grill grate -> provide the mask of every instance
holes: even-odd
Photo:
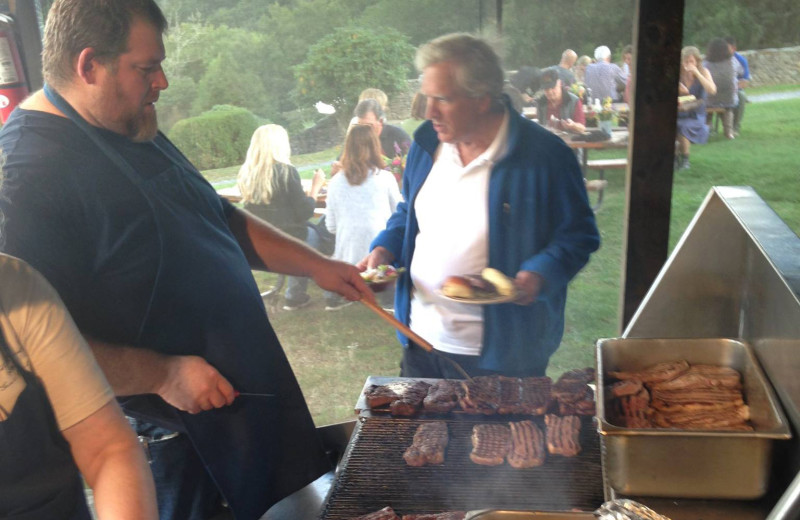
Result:
[[[450,439],[443,466],[408,467],[401,456],[412,441],[413,435],[422,420],[381,417],[360,418],[320,518],[326,520],[344,520],[390,506],[401,514],[429,513],[456,510],[497,509],[566,511],[575,509],[594,510],[603,503],[603,487],[598,434],[591,417],[583,417],[580,437],[582,452],[576,457],[549,456],[542,467],[526,469],[515,469],[506,464],[494,467],[477,465],[470,460],[472,426],[490,421],[505,422],[518,419],[511,416],[489,418],[463,415],[447,420]],[[533,419],[544,432],[544,418],[538,417]]]

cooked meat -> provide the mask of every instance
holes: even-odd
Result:
[[[568,381],[581,381],[585,383],[589,383],[595,380],[595,369],[591,367],[587,367],[582,369],[575,369],[564,372],[559,378],[559,380]]]
[[[616,397],[620,397],[628,395],[634,395],[640,392],[643,384],[640,380],[633,379],[619,381],[613,384],[609,388],[609,393]]]
[[[652,389],[651,394],[653,400],[659,400],[674,404],[699,403],[730,403],[743,404],[743,396],[741,390],[736,389],[718,388],[707,388],[703,389],[688,389],[684,391],[675,391]]]
[[[552,380],[548,377],[527,377],[521,379],[521,394],[520,413],[535,415],[544,415],[550,403]]]
[[[370,409],[375,409],[400,400],[406,401],[408,405],[412,406],[416,402],[418,407],[421,405],[422,401],[427,394],[429,384],[422,381],[400,381],[381,385],[371,385],[365,391],[366,402]],[[402,406],[397,409],[402,412]]]
[[[499,465],[503,464],[511,445],[511,433],[508,426],[501,424],[481,424],[473,426],[472,439],[473,450],[470,454],[470,459],[477,464],[488,465]]]
[[[650,406],[650,397],[648,392],[644,387],[640,387],[639,393],[632,395],[625,395],[615,399],[615,423],[623,427],[634,428],[652,428],[653,426],[650,418],[653,412]]]
[[[610,371],[609,375],[619,380],[636,379],[645,383],[655,383],[670,380],[687,371],[689,367],[688,361],[683,360],[675,361],[660,363],[639,371]]]
[[[461,381],[463,391],[463,395],[460,400],[461,407],[465,412],[490,415],[496,413],[499,406],[500,398],[500,382],[498,376],[480,376],[475,378],[471,381],[467,380]]]
[[[589,391],[587,396],[582,400],[570,403],[559,402],[558,411],[559,415],[565,416],[570,415],[594,415],[596,411],[595,402],[591,391]]]
[[[487,297],[496,296],[498,293],[495,285],[479,275],[463,275],[475,292],[475,297]]]
[[[666,413],[657,410],[653,415],[653,422],[660,427],[686,429],[694,430],[699,429],[726,430],[745,430],[749,431],[754,428],[746,422],[749,418],[749,409],[746,405],[741,407],[719,410],[694,413]]]
[[[401,520],[399,516],[394,512],[392,508],[387,506],[381,510],[364,515],[352,518],[351,520]]]
[[[444,462],[445,451],[448,443],[448,429],[446,423],[442,421],[424,423],[418,427],[413,437],[412,444],[406,451],[403,456],[407,464],[411,466],[422,466],[432,464],[440,464]]]
[[[545,461],[546,456],[544,435],[540,429],[531,421],[522,421],[520,422],[510,422],[509,425],[511,433],[511,447],[507,459],[509,464],[515,468],[527,468],[541,466]]]
[[[548,413],[545,417],[545,421],[547,429],[546,436],[547,447],[550,454],[567,456],[568,457],[575,456],[582,450],[579,442],[580,424],[580,419],[576,416],[571,416],[561,417]]]
[[[461,389],[460,381],[450,380],[442,380],[434,383],[428,390],[427,396],[423,399],[423,407],[425,412],[438,413],[445,413],[450,411],[457,406]]]
[[[707,365],[696,365],[690,367],[689,370],[668,381],[655,383],[650,386],[654,390],[677,390],[705,388],[718,388],[741,389],[741,376],[739,372],[732,368],[728,367],[719,367]]]
[[[521,399],[521,380],[518,378],[499,376],[498,379],[500,390],[500,394],[497,412],[499,414],[513,414],[522,412]]]
[[[462,511],[451,511],[453,512],[448,512],[429,514],[419,514],[403,515],[401,520],[464,520],[466,516],[466,512]]]

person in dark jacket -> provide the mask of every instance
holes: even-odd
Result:
[[[362,269],[390,263],[409,269],[398,281],[395,300],[395,315],[443,354],[456,360],[470,375],[501,374],[518,377],[544,375],[551,355],[558,347],[563,333],[567,285],[599,246],[599,235],[576,157],[563,140],[513,111],[503,90],[503,73],[498,56],[484,40],[465,34],[451,34],[436,39],[419,48],[416,61],[423,74],[421,90],[427,97],[426,122],[415,132],[403,184],[403,200],[373,243],[371,253],[358,264]],[[447,276],[480,273],[485,267],[496,268],[512,280],[515,292],[507,302],[493,305],[475,305],[451,301],[438,292]],[[404,348],[401,375],[410,377],[463,378],[448,362],[401,337]]]
[[[309,190],[304,190],[297,169],[290,164],[291,151],[288,134],[284,128],[278,125],[271,124],[261,126],[254,132],[245,160],[239,171],[237,182],[245,210],[272,224],[283,231],[319,250],[320,238],[315,229],[307,222],[313,215],[317,197],[325,182],[325,173],[319,169],[315,171]],[[308,277],[288,276],[284,310],[296,310],[311,303],[310,297],[307,293]]]
[[[579,98],[564,87],[558,73],[553,69],[544,70],[541,80],[541,84],[544,92],[536,101],[537,105],[537,119],[541,125],[573,133],[583,133],[586,129],[586,120],[582,102]]]

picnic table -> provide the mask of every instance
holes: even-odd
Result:
[[[241,194],[237,185],[234,185],[229,187],[216,190],[217,194],[233,203],[241,202]],[[325,214],[326,204],[326,190],[323,188],[316,199],[313,219]],[[309,190],[311,185],[311,179],[301,179],[301,183],[304,189],[305,190]]]

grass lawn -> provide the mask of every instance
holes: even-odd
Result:
[[[269,315],[292,363],[318,425],[351,419],[355,403],[367,375],[396,375],[401,354],[393,329],[361,305],[355,304],[335,312],[325,312],[320,290],[310,283],[310,293],[315,302],[309,307],[293,312],[271,309]],[[674,246],[712,186],[723,185],[748,185],[753,187],[795,232],[800,231],[800,162],[796,150],[800,134],[800,99],[748,104],[741,136],[732,142],[714,134],[707,145],[693,146],[691,157],[692,169],[675,172],[670,247]],[[619,312],[624,200],[624,174],[620,171],[611,171],[602,207],[596,215],[602,238],[601,248],[571,284],[567,308],[565,335],[561,347],[552,358],[548,374],[555,377],[565,370],[594,365],[594,344],[597,338],[619,336]],[[296,164],[312,164],[336,155],[336,151],[325,151],[304,163],[301,158],[294,158]],[[257,278],[263,286],[272,282],[273,275],[257,273]],[[605,154],[609,156],[624,156],[625,150]],[[229,173],[233,177],[238,168],[231,168]],[[800,90],[796,85],[782,90]],[[209,172],[209,178],[221,171]]]

